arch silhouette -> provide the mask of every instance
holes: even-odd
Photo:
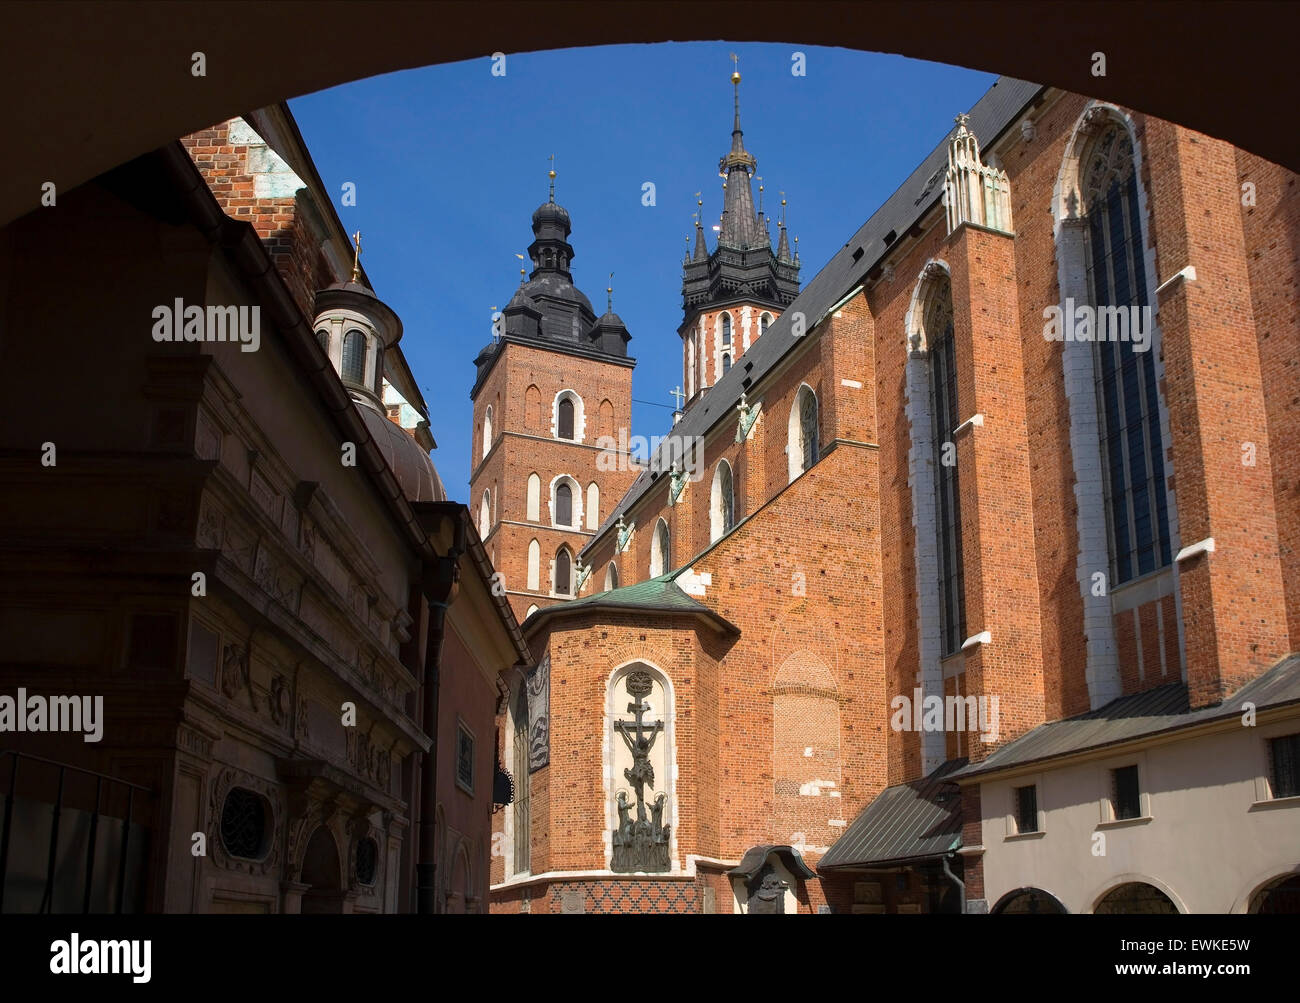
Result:
[[[1249,16],[1226,17],[1216,5],[1182,5],[1177,32],[1169,32],[1165,10],[1111,1],[1082,5],[932,3],[920,19],[905,0],[882,0],[858,17],[845,17],[842,5],[814,0],[778,5],[766,17],[736,20],[734,4],[705,0],[682,6],[631,2],[620,19],[603,17],[596,3],[542,8],[524,1],[494,3],[487,18],[480,2],[358,4],[347,8],[345,32],[334,17],[304,17],[298,4],[271,0],[258,6],[257,27],[266,38],[286,38],[311,58],[275,59],[247,41],[248,20],[215,1],[132,9],[82,2],[14,5],[7,9],[6,36],[14,41],[0,65],[11,92],[21,92],[25,81],[45,80],[40,101],[13,103],[6,122],[10,145],[25,152],[9,166],[11,183],[0,190],[0,226],[36,207],[41,182],[54,177],[65,192],[104,171],[182,136],[255,108],[379,74],[444,62],[577,46],[720,39],[821,45],[891,53],[1019,77],[1110,100],[1215,136],[1295,170],[1300,168],[1300,138],[1294,129],[1277,128],[1273,103],[1258,100],[1259,67],[1287,65],[1298,18],[1293,5],[1280,4]],[[1035,43],[1045,37],[1104,37],[1111,74],[1096,77],[1090,59],[1061,60],[1056,48]],[[1205,102],[1201,88],[1187,86],[1204,68],[1186,52],[1213,52],[1217,100]],[[183,86],[199,38],[210,73],[199,86]],[[114,73],[102,73],[103,53],[114,52]],[[1269,18],[1270,31],[1258,31],[1261,16]],[[177,54],[178,62],[157,57],[163,52]]]

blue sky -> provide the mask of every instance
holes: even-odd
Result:
[[[740,56],[742,125],[746,148],[757,157],[768,212],[775,217],[784,190],[790,233],[798,238],[805,285],[953,127],[953,115],[969,109],[996,79],[991,74],[882,54],[810,46],[713,42],[598,47],[507,55],[505,76],[492,76],[490,58],[383,75],[289,101],[326,188],[339,197],[345,181],[357,184],[357,206],[337,208],[348,231],[362,230],[364,265],[377,293],[404,321],[402,347],[426,400],[438,449],[432,454],[452,498],[468,498],[473,359],[491,337],[491,313],[506,303],[519,283],[519,259],[531,240],[530,213],[547,198],[548,155],[556,155],[556,199],[572,214],[573,279],[601,314],[611,270],[615,307],[632,334],[634,435],[665,434],[671,422],[672,389],[681,382],[681,263],[700,191],[710,248],[723,197],[716,164],[729,148],[732,110],[731,52]],[[793,53],[805,54],[806,76],[792,75]],[[656,205],[642,206],[645,181],[655,184]]]

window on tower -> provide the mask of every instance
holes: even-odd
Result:
[[[724,375],[730,370],[732,362],[730,353],[724,353],[722,357],[722,372]]]
[[[759,330],[760,336],[766,332],[773,319],[771,314],[765,312],[760,316],[759,325]]]
[[[354,329],[347,332],[343,342],[342,365],[342,380],[360,384],[364,384],[365,340],[363,333],[359,330]]]
[[[724,312],[721,316],[721,343],[724,347],[732,345],[732,324],[731,317],[729,313]]]
[[[555,515],[554,520],[557,525],[566,526],[572,526],[573,521],[572,508],[572,488],[566,483],[559,483],[555,491]]]
[[[574,429],[574,405],[572,399],[564,396],[558,403],[557,410],[557,436],[562,439],[573,440],[575,436]]]
[[[555,565],[555,586],[554,590],[556,594],[567,596],[572,594],[571,577],[572,561],[567,547],[561,547],[556,554]]]

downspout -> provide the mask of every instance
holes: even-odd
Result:
[[[963,881],[957,877],[953,871],[949,868],[948,855],[941,858],[942,869],[945,874],[958,888],[960,899],[960,910],[961,914],[966,914],[966,887]]]
[[[447,608],[457,597],[459,574],[459,559],[466,549],[465,520],[457,518],[455,522],[454,541],[447,554],[426,565],[424,580],[425,593],[429,606],[429,625],[426,644],[423,703],[423,727],[431,742],[423,755],[417,874],[417,913],[432,914],[436,911],[436,831],[439,693],[441,653],[445,630]]]

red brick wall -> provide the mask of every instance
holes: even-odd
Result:
[[[516,344],[508,343],[474,398],[471,491],[471,511],[477,523],[483,490],[492,490],[492,524],[486,540],[517,616],[522,621],[530,604],[544,607],[563,600],[550,599],[550,565],[561,545],[567,543],[574,558],[591,537],[586,521],[587,487],[594,481],[599,489],[599,518],[602,522],[637,473],[626,461],[618,464],[622,469],[598,470],[601,405],[608,400],[613,412],[612,437],[618,442],[630,435],[631,368]],[[571,529],[552,528],[550,516],[550,482],[557,474],[570,474],[581,486],[582,526]],[[566,388],[582,397],[586,424],[582,443],[552,438],[551,425],[554,396]],[[534,593],[527,589],[527,553],[530,540],[540,541],[539,589]],[[535,471],[541,480],[538,523],[527,519],[527,481]],[[488,405],[493,407],[493,442],[485,460],[483,456],[483,420]],[[540,399],[539,413],[530,423],[526,403],[532,386]],[[604,564],[593,571],[588,591],[603,589]]]
[[[255,196],[253,175],[248,164],[249,146],[230,143],[228,121],[182,138],[181,142],[200,171],[218,203],[227,215],[238,221],[250,223],[262,240],[294,299],[307,318],[314,318],[315,293],[335,281],[306,220],[298,213],[296,197],[267,198]]]

